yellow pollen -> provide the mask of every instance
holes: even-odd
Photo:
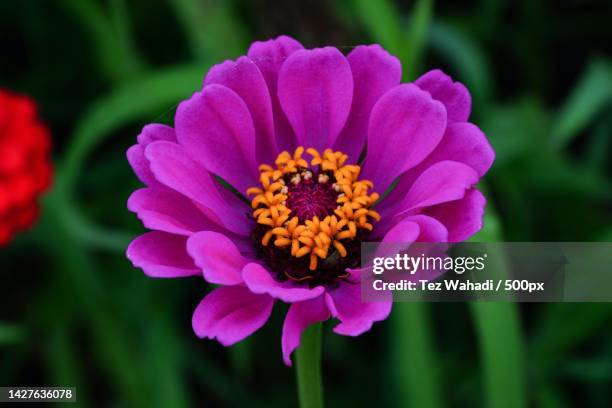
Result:
[[[380,215],[371,208],[380,197],[376,192],[369,192],[373,187],[372,181],[359,179],[361,169],[359,165],[347,164],[348,155],[328,148],[321,155],[316,149],[299,147],[292,154],[287,151],[280,153],[272,166],[266,164],[259,166],[261,186],[249,188],[246,193],[252,198],[253,217],[257,223],[268,228],[261,239],[262,246],[274,245],[279,248],[288,248],[292,257],[298,258],[309,257],[309,268],[312,272],[317,269],[319,259],[325,259],[335,250],[341,258],[348,256],[346,244],[357,237],[360,230],[372,231],[374,222],[380,220]],[[337,208],[330,214],[321,219],[316,216],[301,223],[299,217],[291,214],[291,209],[286,206],[292,187],[311,180],[315,174],[319,175],[312,181],[324,184],[330,182],[330,187],[337,195]],[[312,157],[310,163],[302,157],[305,151]]]

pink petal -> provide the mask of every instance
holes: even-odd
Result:
[[[394,213],[393,209],[406,195],[418,177],[427,169],[436,163],[447,160],[463,163],[474,169],[481,178],[488,171],[495,157],[495,153],[481,130],[473,124],[465,122],[463,123],[454,123],[448,126],[442,140],[428,157],[419,164],[402,175],[391,193],[383,201],[379,206],[378,210],[383,218],[387,218],[389,213]]]
[[[148,186],[153,186],[158,185],[158,183],[150,169],[150,163],[146,158],[144,153],[144,149],[142,145],[137,144],[131,146],[127,151],[126,155],[127,159],[135,174],[142,183]]]
[[[191,200],[169,188],[160,185],[157,187],[140,189],[133,192],[128,201],[128,209],[136,214],[146,228],[182,235],[189,235],[197,231],[216,229],[220,228],[205,216],[203,212],[196,207]]]
[[[444,225],[439,221],[431,217],[423,215],[412,215],[408,216],[396,216],[390,221],[396,224],[386,233],[381,241],[385,244],[376,249],[375,257],[393,257],[397,254],[407,254],[418,258],[423,252],[429,252],[431,256],[443,256],[447,247],[444,243],[448,242],[448,232]],[[407,279],[414,282],[421,280],[432,280],[437,278],[446,271],[442,270],[429,269],[421,269],[417,273],[410,275],[404,273],[392,274],[385,277],[389,282],[397,282],[401,279]],[[385,300],[385,296],[392,296],[391,292],[370,293],[371,299]],[[368,267],[353,271],[359,273],[366,273],[366,279],[371,280],[371,271]],[[441,246],[432,246],[414,245],[415,242],[443,243]],[[377,237],[382,233],[377,230]]]
[[[298,284],[292,281],[278,282],[273,278],[270,272],[260,265],[255,263],[249,263],[242,271],[242,277],[246,285],[253,293],[262,294],[267,294],[273,297],[289,303],[298,302],[314,298],[321,295],[324,291],[324,287],[318,286],[311,289],[305,286],[298,286]]]
[[[448,123],[459,122],[466,122],[469,117],[471,109],[471,97],[466,87],[459,82],[455,82],[447,75],[438,69],[427,72],[414,82],[422,89],[429,92],[433,98],[444,103],[447,113]]]
[[[387,52],[378,44],[367,46],[359,46],[349,53],[347,57],[352,71],[354,87],[352,106],[348,119],[340,135],[336,141],[335,148],[347,154],[350,162],[356,163],[365,145],[371,109],[384,93],[400,83],[401,77],[401,65],[398,59]]]
[[[278,73],[282,65],[291,54],[298,50],[303,49],[302,45],[292,38],[285,36],[280,36],[274,39],[263,42],[254,42],[250,47],[248,51],[248,57],[256,64],[263,75],[269,90],[271,99],[274,118],[275,136],[279,150],[288,150],[292,151],[297,145],[297,140],[293,131],[280,105],[277,94]]]
[[[399,243],[400,244],[410,244],[417,241],[420,234],[420,228],[418,222],[408,221],[399,216],[386,218],[380,223],[375,225],[372,237],[373,240],[379,240],[385,244]],[[376,250],[374,257],[392,257],[396,254],[408,248],[411,245],[381,245]]]
[[[167,141],[176,142],[176,135],[175,130],[171,127],[166,125],[160,124],[150,124],[145,126],[144,126],[141,132],[137,137],[138,143],[144,147],[151,143],[155,141],[160,141],[164,140]]]
[[[302,333],[307,327],[315,323],[324,321],[330,318],[330,313],[325,303],[323,295],[319,297],[301,302],[293,303],[290,307],[285,319],[282,332],[282,346],[283,360],[287,366],[293,366],[290,357],[293,351],[299,346]]]
[[[442,161],[433,165],[423,172],[416,180],[398,207],[400,213],[405,213],[413,210],[460,199],[464,196],[466,190],[478,182],[478,174],[470,167],[462,163],[451,161]]]
[[[335,316],[342,322],[333,329],[336,334],[351,336],[358,336],[369,330],[372,326],[374,322],[385,320],[390,313],[392,305],[392,301],[386,302],[361,302],[361,285],[358,283],[341,283],[337,289],[330,291],[331,299],[327,301],[334,304],[330,308]]]
[[[432,163],[436,161],[451,160],[466,164],[474,169],[481,178],[489,169],[495,159],[495,152],[482,131],[476,125],[469,123],[455,123],[448,126],[442,141],[427,160]]]
[[[270,316],[274,301],[271,297],[264,295],[255,295],[244,286],[224,286],[214,290],[205,297],[197,307],[193,315],[192,324],[194,331],[199,338],[217,339],[223,346],[229,346],[246,338],[264,325]]]
[[[320,150],[332,146],[345,123],[350,110],[353,93],[353,81],[350,65],[344,56],[336,48],[331,47],[309,50],[299,50],[290,55],[279,72],[278,85],[278,95],[280,103],[297,137],[298,143],[306,147],[313,147]]]
[[[247,206],[236,198],[232,203],[228,201],[218,192],[216,183],[211,176],[198,162],[194,161],[183,147],[175,143],[160,141],[151,144],[146,148],[145,155],[151,164],[151,168],[157,180],[203,206],[215,215],[215,220],[219,220],[220,224],[231,231],[241,235],[249,235],[251,231],[251,221],[245,214],[248,210]]]
[[[470,188],[462,199],[438,205],[427,209],[426,213],[440,221],[445,225],[449,233],[448,242],[460,242],[468,239],[482,228],[482,222],[486,200],[480,191]]]
[[[446,125],[446,113],[443,105],[439,102],[432,99],[430,95],[412,84],[403,84],[394,88],[381,97],[373,107],[370,119],[368,133],[368,150],[361,178],[372,180],[376,190],[381,193],[385,191],[397,177],[423,160],[426,156],[430,154],[442,138]]]
[[[240,57],[236,62],[230,60],[212,67],[205,79],[205,85],[220,84],[234,91],[244,102],[248,108],[254,126],[256,137],[255,149],[257,163],[271,163],[275,160],[277,153],[277,147],[274,132],[274,126],[272,110],[272,104],[268,88],[265,79],[256,64],[250,59],[246,57]]]
[[[418,214],[420,215],[415,215],[406,217],[406,222],[413,222],[419,226],[419,234],[417,240],[419,242],[424,242],[443,243],[448,242],[448,232],[445,226],[438,220],[429,216]]]
[[[195,93],[190,99],[183,102],[178,107],[175,118],[175,123],[178,141],[187,150],[191,152],[193,157],[209,171],[221,177],[240,192],[244,194],[248,188],[258,184],[258,174],[255,159],[255,132],[250,114],[246,104],[235,92],[224,86],[214,84],[205,87],[202,92]]]
[[[384,243],[408,243],[415,242],[418,238],[420,233],[420,229],[419,224],[411,221],[403,221],[397,223],[386,232],[382,241]]]
[[[407,217],[398,224],[395,229],[404,229],[403,225],[413,224],[418,225],[419,232],[416,240],[403,242],[414,242],[441,243],[441,245],[416,245],[408,247],[398,248],[396,253],[403,252],[407,252],[410,256],[417,257],[426,252],[431,256],[445,256],[447,247],[448,237],[448,232],[444,225],[439,221],[431,217],[424,215],[413,215]],[[445,269],[421,269],[414,274],[409,276],[405,274],[399,274],[392,276],[391,280],[406,279],[415,282],[419,280],[434,280],[444,273]],[[388,234],[383,241],[390,242],[404,243],[400,241],[395,240],[402,237],[396,234],[392,237],[393,234]]]
[[[409,248],[412,243],[418,240],[420,233],[420,228],[418,222],[409,221],[405,220],[406,217],[395,216],[385,220],[383,222],[375,224],[375,228],[369,239],[370,241],[383,243],[386,245],[380,245],[376,247],[374,254],[369,256],[368,263],[375,257],[393,257],[397,254]],[[347,269],[350,272],[360,273],[371,270],[371,265],[367,265],[363,267]],[[357,282],[360,279],[358,274],[355,278],[350,279]],[[402,245],[389,245],[398,243]],[[367,262],[363,258],[362,262]]]
[[[170,234],[163,232],[154,231],[143,234],[132,241],[128,247],[126,252],[127,258],[131,261],[134,266],[142,269],[146,275],[156,278],[171,278],[191,276],[196,276],[201,274],[200,270],[196,267],[186,251],[186,237]]]
[[[195,234],[190,237],[187,242],[187,250],[195,262],[202,270],[206,281],[213,284],[228,285],[236,285],[243,282],[241,271],[249,261],[241,255],[239,250],[236,246],[229,238],[222,234],[210,231],[203,231]]]
[[[454,123],[449,125],[441,141],[430,155],[421,163],[407,173],[414,173],[419,174],[432,165],[438,162],[446,160],[450,160],[466,164],[475,170],[481,178],[489,170],[495,158],[495,154],[491,146],[483,132],[476,125],[466,122]]]
[[[134,172],[141,182],[149,186],[159,185],[150,169],[150,165],[144,154],[144,150],[146,146],[154,141],[164,140],[171,141],[176,141],[176,136],[173,128],[165,125],[157,124],[150,124],[145,126],[137,137],[138,144],[131,146],[127,152],[127,158]]]
[[[377,239],[384,243],[399,243],[403,244],[417,242],[438,242],[443,243],[448,242],[448,232],[444,224],[438,220],[429,216],[421,214],[413,215],[398,215],[391,217],[387,223],[380,225],[376,225],[372,238]],[[398,252],[403,249],[402,247],[382,246],[384,248]],[[393,256],[393,254],[378,254],[377,252],[376,256]]]

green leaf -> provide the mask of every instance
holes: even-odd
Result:
[[[559,155],[547,154],[542,154],[537,157],[537,161],[532,161],[524,166],[521,170],[525,175],[525,179],[528,179],[531,187],[544,192],[549,192],[558,195],[567,195],[567,193],[603,199],[612,199],[612,182],[597,172],[587,167],[581,166]]]
[[[233,372],[240,378],[244,380],[248,380],[252,373],[253,351],[252,344],[248,338],[228,348],[228,353]]]
[[[372,1],[370,0],[354,0],[355,9],[359,17],[372,39],[378,42],[391,53],[399,57],[402,62],[405,60],[406,52],[404,45],[404,36],[402,27],[402,23],[399,17],[399,13],[392,2],[387,0]]]
[[[186,383],[181,376],[181,356],[179,351],[183,345],[178,337],[179,329],[169,322],[174,316],[168,318],[160,313],[149,323],[147,339],[143,343],[146,367],[150,367],[150,375],[156,401],[160,407],[174,407],[179,408],[192,406],[189,402],[189,394],[185,388]]]
[[[428,33],[432,18],[433,10],[433,0],[419,0],[415,4],[411,14],[410,23],[407,35],[405,56],[402,62],[404,67],[403,72],[404,79],[411,81],[416,79],[421,71],[420,67],[422,62],[425,49],[428,37]]]
[[[551,137],[551,142],[557,149],[561,149],[567,146],[605,107],[609,106],[612,96],[612,63],[608,60],[595,60],[590,64],[558,115],[557,122],[553,130]]]
[[[17,325],[12,324],[0,323],[0,346],[5,345],[16,343],[23,341],[25,337],[25,333],[21,327]]]
[[[244,25],[238,21],[232,10],[232,1],[222,1],[224,2],[193,0],[168,0],[174,11],[188,38],[193,54],[200,60],[214,60],[226,58],[238,54],[246,49],[248,36],[244,31]]]
[[[536,99],[520,99],[504,105],[491,105],[481,113],[482,119],[479,124],[487,136],[495,151],[496,155],[493,170],[497,167],[506,165],[514,159],[527,156],[534,157],[538,160],[540,155],[549,148],[546,138],[550,131],[550,115]]]
[[[112,0],[114,21],[106,15],[98,3],[90,0],[62,0],[57,3],[74,17],[91,39],[94,45],[99,67],[108,80],[115,81],[120,81],[135,77],[143,69],[144,64],[137,52],[133,47],[129,33],[129,24],[124,0]]]
[[[479,349],[482,362],[482,370],[486,392],[486,406],[494,408],[513,408],[526,406],[526,401],[524,355],[524,347],[517,304],[509,302],[470,302],[470,307],[479,343]],[[500,224],[491,201],[488,202],[484,228],[470,240],[474,242],[494,242],[502,240]],[[495,277],[500,280],[506,274],[503,254],[499,253],[491,259],[499,259],[501,263],[492,269],[502,275]]]
[[[48,354],[50,373],[54,384],[69,384],[75,387],[79,388],[83,387],[83,380],[88,376],[84,376],[79,363],[82,363],[77,356],[78,350],[74,345],[69,336],[66,321],[55,322],[53,329],[48,332],[46,340],[49,350]],[[90,407],[88,397],[86,393],[79,393],[79,404]],[[69,316],[69,313],[62,316]],[[62,310],[63,314],[67,312]],[[62,320],[67,320],[63,317]]]
[[[466,85],[470,91],[474,100],[473,106],[483,105],[490,99],[493,88],[493,82],[490,74],[492,71],[484,54],[476,42],[467,34],[454,27],[443,23],[437,22],[431,25],[429,38],[432,51],[438,55],[448,63],[451,67],[457,71],[459,77]]]
[[[482,361],[482,369],[486,391],[486,406],[493,408],[517,408],[526,406],[524,356],[518,309],[516,303],[485,303],[471,302],[470,306],[479,342],[479,348]]]
[[[612,144],[612,111],[602,122],[598,123],[592,134],[590,135],[585,154],[584,163],[589,169],[598,172],[604,171],[608,158],[608,153]]]
[[[69,286],[72,305],[87,315],[87,320],[94,349],[98,354],[99,361],[116,388],[122,395],[125,400],[140,401],[142,396],[149,394],[143,391],[144,383],[139,364],[128,339],[126,331],[122,329],[119,321],[112,314],[110,306],[112,299],[111,294],[106,292],[100,279],[103,274],[77,237],[72,237],[63,230],[58,223],[63,210],[61,201],[56,201],[53,197],[47,200],[44,214],[40,221],[48,231],[53,231],[52,238],[48,240],[48,249],[56,255],[54,259],[57,273],[56,280],[65,282]]]
[[[604,358],[600,355],[595,358],[571,360],[567,362],[564,371],[565,375],[590,383],[594,383],[598,382],[603,383],[609,383],[612,379],[612,367],[609,358]],[[608,352],[608,357],[611,355]]]
[[[530,359],[534,361],[534,366],[537,370],[537,374],[545,379],[551,371],[555,370],[558,364],[564,361],[569,351],[583,343],[596,332],[601,329],[603,324],[609,321],[612,316],[612,305],[604,303],[595,303],[591,304],[546,304],[530,347]]]
[[[546,383],[539,386],[535,393],[534,398],[536,402],[536,406],[543,408],[561,408],[570,407],[567,403],[561,390],[557,386],[550,384]]]
[[[403,303],[395,303],[390,319],[393,330],[391,340],[391,353],[394,385],[395,385],[395,406],[432,407],[442,407],[442,391],[440,387],[437,355],[428,304],[417,302]]]
[[[610,228],[604,232],[599,238],[598,241],[607,242],[612,242],[612,228]]]
[[[433,12],[433,0],[420,0],[416,1],[410,15],[410,20],[407,29],[401,15],[392,2],[385,0],[376,1],[364,0],[354,0],[355,8],[360,19],[374,41],[378,42],[392,54],[397,56],[402,63],[404,80],[414,80],[420,72],[419,68],[424,52],[428,36],[428,32]]]
[[[124,78],[133,78],[144,70],[144,63],[135,45],[132,30],[128,7],[125,0],[110,0],[110,9],[111,23],[114,28],[115,36],[115,48],[125,59],[123,62]]]

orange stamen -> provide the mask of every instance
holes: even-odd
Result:
[[[371,209],[380,197],[378,193],[368,193],[374,186],[369,180],[359,180],[360,166],[346,163],[348,155],[328,148],[321,155],[316,149],[299,147],[292,154],[286,151],[281,152],[276,159],[273,166],[265,164],[259,166],[261,186],[249,188],[246,192],[252,199],[253,216],[257,223],[270,228],[264,233],[261,242],[265,247],[272,241],[274,245],[280,248],[290,247],[291,256],[299,258],[309,255],[309,270],[316,270],[319,259],[326,259],[330,252],[336,250],[341,257],[348,256],[345,243],[357,237],[359,229],[371,231],[373,227],[372,222],[381,220],[379,213]],[[286,205],[291,185],[312,181],[330,185],[338,195],[337,200],[338,206],[332,214],[320,219],[316,216],[301,223],[299,217],[291,215],[291,209]],[[305,151],[312,157],[310,164],[302,157]],[[316,170],[312,170],[309,166],[318,167],[318,176],[311,181]],[[311,275],[299,280],[311,279]],[[291,279],[298,280],[288,274]]]

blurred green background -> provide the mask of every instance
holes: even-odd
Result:
[[[440,68],[466,84],[473,95],[472,121],[484,129],[497,152],[497,159],[482,185],[489,199],[485,229],[473,240],[540,241],[612,241],[612,102],[612,2],[603,0],[375,1],[215,0],[26,0],[0,2],[0,86],[33,96],[52,131],[56,174],[52,191],[43,200],[43,214],[37,226],[0,251],[0,385],[76,385],[80,405],[121,407],[256,406],[294,406],[297,402],[293,370],[283,366],[280,353],[280,330],[285,309],[277,306],[270,324],[244,342],[228,350],[214,342],[197,340],[191,329],[191,312],[209,287],[201,280],[152,280],[130,266],[123,253],[130,239],[144,230],[126,208],[127,197],[139,185],[124,156],[145,122],[171,122],[176,104],[198,88],[208,66],[245,53],[251,41],[288,33],[309,47],[332,44],[347,52],[356,44],[377,42],[401,58],[407,82],[429,69]],[[389,319],[359,338],[340,338],[325,327],[323,365],[327,406],[399,406],[422,407],[462,406],[517,407],[612,406],[612,304],[490,304],[400,304]]]

